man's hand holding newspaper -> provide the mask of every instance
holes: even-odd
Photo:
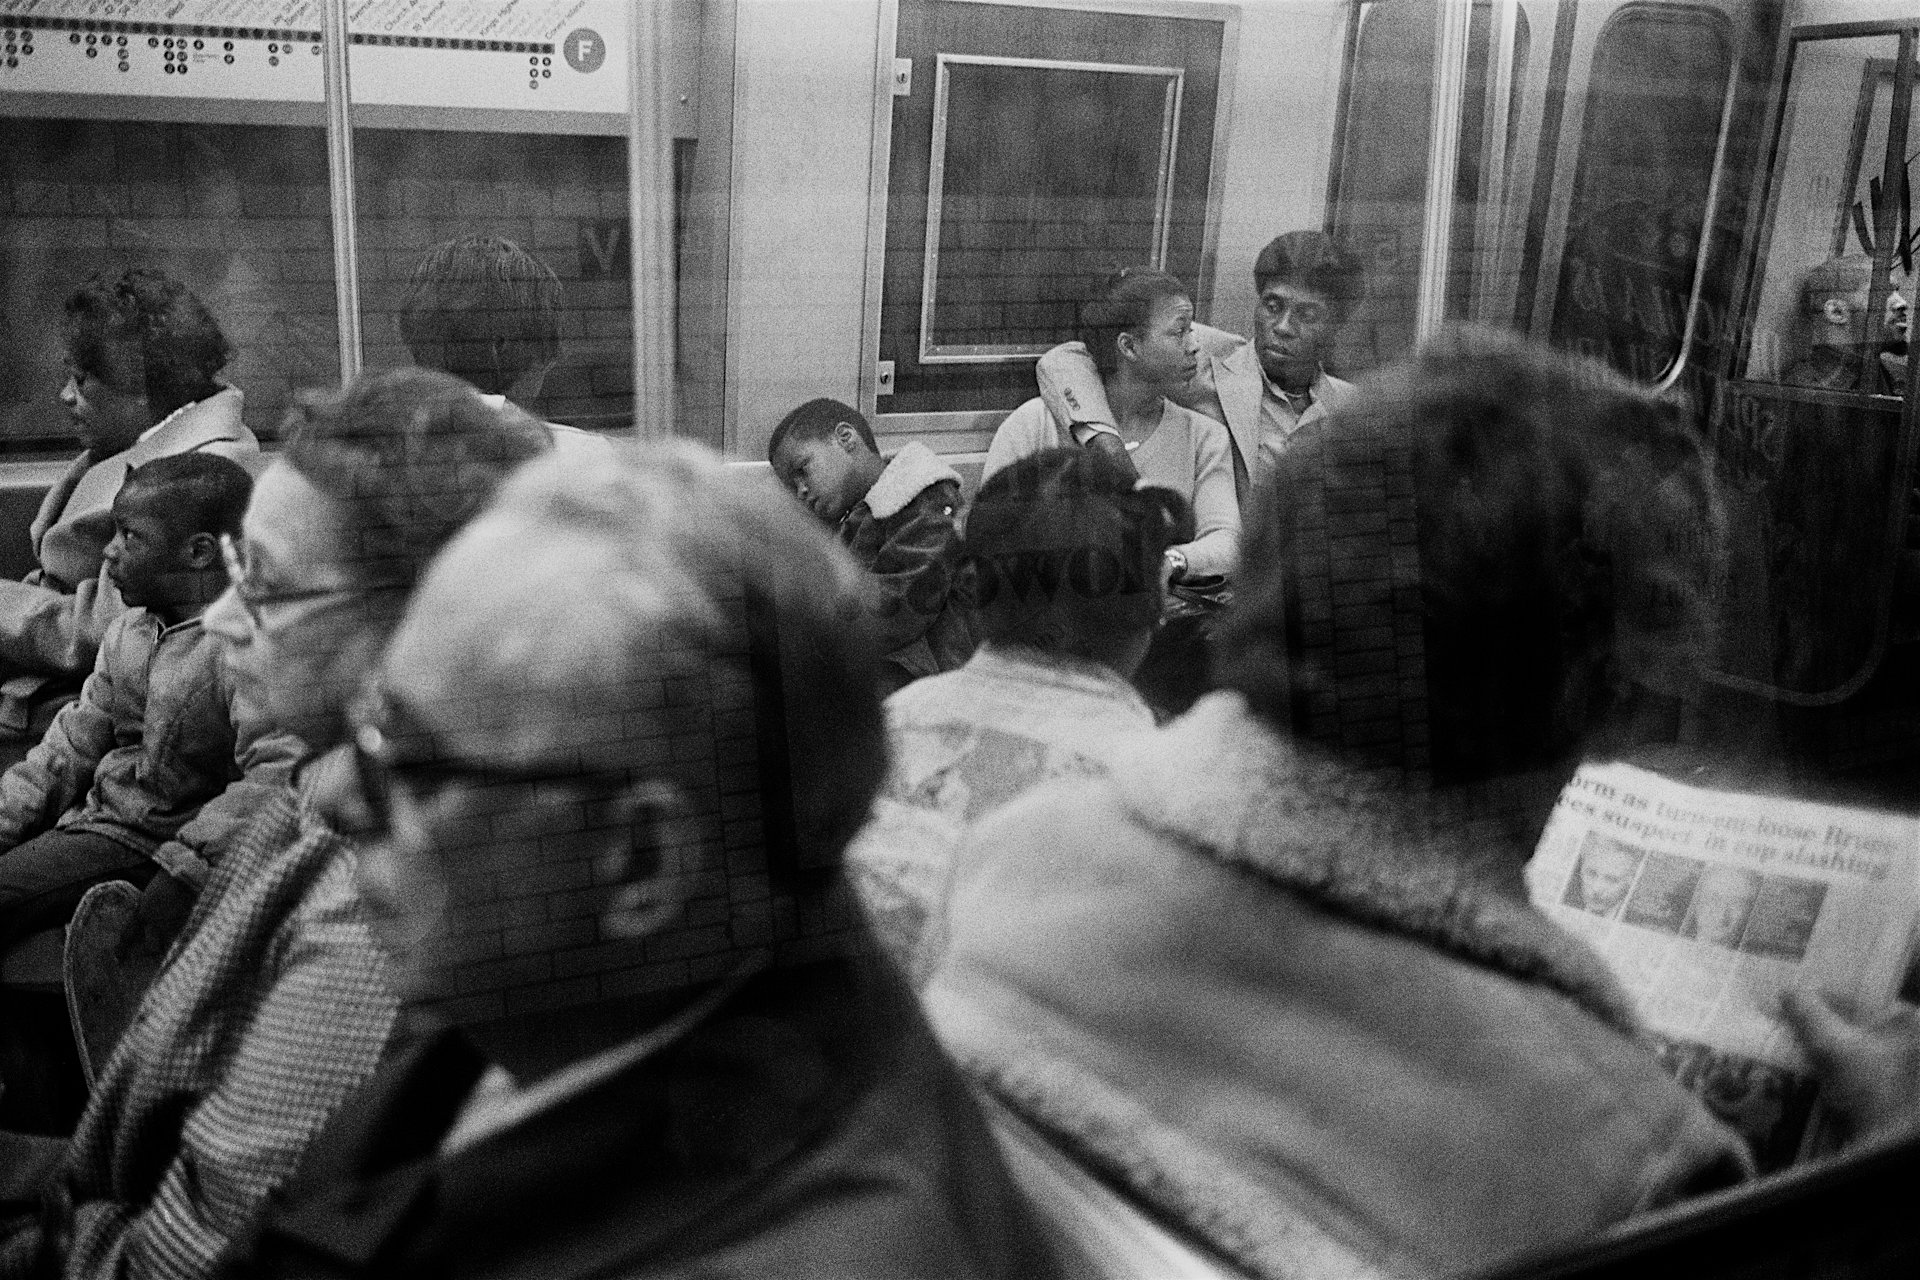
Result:
[[[1763,1169],[1789,1164],[1802,1149],[1818,1083],[1826,1081],[1826,1107],[1847,1127],[1872,1127],[1888,1109],[1913,1115],[1920,1100],[1920,1020],[1905,1012],[1884,1028],[1873,1020],[1891,1014],[1913,950],[1920,909],[1920,819],[1848,807],[1701,789],[1623,763],[1582,767],[1562,794],[1526,874],[1535,905],[1602,953],[1637,1003],[1647,1029],[1666,1066],[1722,1117],[1752,1140]]]

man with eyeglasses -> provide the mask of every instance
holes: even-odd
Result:
[[[229,1276],[623,1276],[1046,1277],[1057,1274],[958,1072],[941,1054],[901,978],[876,956],[865,925],[830,865],[804,879],[781,872],[763,837],[721,828],[754,783],[727,782],[728,740],[774,709],[753,698],[748,616],[777,616],[786,665],[798,819],[831,862],[864,816],[885,764],[872,636],[846,608],[866,592],[860,572],[794,504],[770,501],[691,445],[665,445],[613,466],[562,453],[523,469],[427,573],[356,713],[355,756],[373,830],[356,864],[359,891],[403,998],[447,1028],[405,1044],[321,1135],[228,1272]],[[758,912],[796,924],[756,930]]]
[[[1287,447],[1298,430],[1324,418],[1351,397],[1353,386],[1327,372],[1325,365],[1341,327],[1364,296],[1364,274],[1360,261],[1324,232],[1296,231],[1277,236],[1258,255],[1253,272],[1257,298],[1253,341],[1203,325],[1193,326],[1201,357],[1197,375],[1174,400],[1227,426],[1233,443],[1237,488],[1243,506],[1250,483]],[[1056,420],[1071,424],[1075,439],[1088,448],[1121,449],[1098,372],[1082,343],[1067,343],[1042,356],[1036,369],[1041,395]]]

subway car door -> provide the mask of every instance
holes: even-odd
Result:
[[[1716,0],[1689,4],[1585,3],[1560,6],[1550,55],[1557,92],[1548,102],[1536,160],[1515,317],[1519,327],[1562,348],[1601,358],[1637,382],[1671,385],[1689,357],[1688,326],[1700,297],[1707,223],[1746,39],[1771,50],[1774,35],[1762,20],[1763,5]]]
[[[1739,336],[1713,416],[1713,437],[1727,493],[1731,548],[1720,680],[1779,703],[1815,706],[1842,703],[1879,673],[1893,643],[1919,638],[1910,518],[1915,446],[1913,409],[1898,313],[1911,296],[1915,138],[1911,130],[1916,30],[1909,20],[1794,26],[1785,39],[1765,184],[1756,194],[1743,257]],[[1854,263],[1859,295],[1848,309],[1858,332],[1836,345],[1833,312],[1822,308],[1841,272],[1835,261]]]
[[[1189,283],[1203,312],[1211,177],[1222,54],[1232,10],[1208,4],[1126,5],[1111,13],[1092,5],[986,4],[963,0],[900,0],[878,339],[877,408],[883,433],[912,432],[946,452],[985,448],[1004,413],[1035,395],[1033,364],[1039,353],[1073,336],[1078,303],[1107,271],[1130,263],[1160,265]]]

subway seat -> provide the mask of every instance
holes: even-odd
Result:
[[[63,983],[64,926],[57,926],[28,935],[19,943],[0,954],[0,987],[29,990],[61,991]]]

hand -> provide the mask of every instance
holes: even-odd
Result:
[[[1104,455],[1119,466],[1129,475],[1137,479],[1138,473],[1133,459],[1124,442],[1118,435],[1108,431],[1096,431],[1086,440],[1083,447],[1092,452]]]
[[[1920,1009],[1898,1002],[1886,1011],[1864,1017],[1844,1009],[1823,993],[1791,989],[1782,996],[1782,1011],[1808,1055],[1822,1084],[1824,1100],[1850,1142],[1920,1125]]]

